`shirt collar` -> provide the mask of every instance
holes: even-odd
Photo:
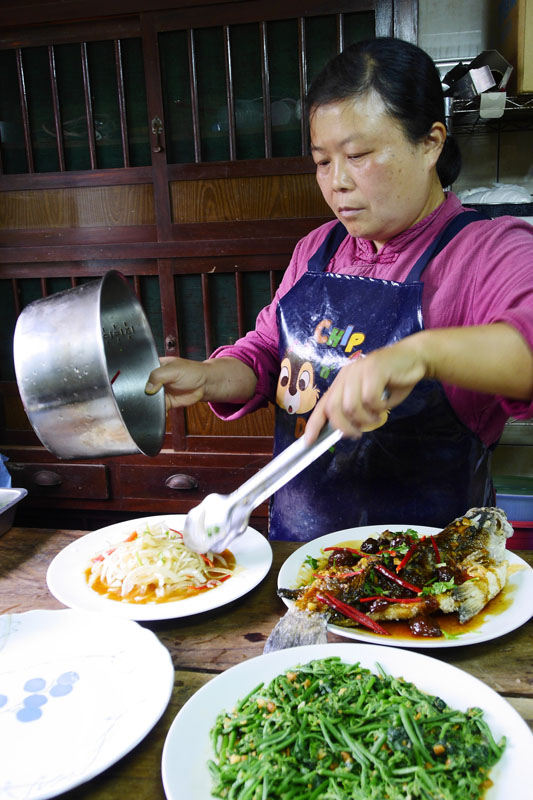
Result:
[[[378,262],[383,263],[392,262],[396,260],[401,251],[437,220],[443,225],[452,217],[462,205],[456,195],[451,192],[446,192],[446,200],[428,215],[414,225],[391,238],[377,254],[373,244],[370,240],[359,238],[353,238],[354,260],[370,263]]]

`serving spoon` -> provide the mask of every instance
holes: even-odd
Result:
[[[197,553],[215,552],[219,553],[226,549],[232,540],[246,531],[251,512],[269,497],[340,440],[343,434],[340,430],[334,429],[327,423],[313,444],[308,444],[303,436],[289,446],[236,490],[228,495],[214,493],[209,495],[197,506],[190,510],[186,517],[183,529],[184,544]]]

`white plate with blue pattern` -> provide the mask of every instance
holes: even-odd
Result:
[[[40,610],[0,616],[0,797],[12,800],[45,800],[56,796],[93,778],[121,758],[143,739],[162,715],[169,702],[173,686],[174,671],[169,652],[152,632],[132,621],[88,612],[65,610]]]

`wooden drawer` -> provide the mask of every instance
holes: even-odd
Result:
[[[29,497],[52,498],[79,498],[85,500],[106,500],[110,497],[107,465],[102,464],[44,463],[22,463],[10,460],[8,467],[12,477],[12,486],[28,488]]]
[[[123,498],[156,498],[183,501],[189,506],[196,504],[209,493],[216,492],[227,494],[234,490],[252,474],[250,470],[242,467],[227,466],[221,467],[188,464],[177,466],[138,466],[122,465],[119,470],[120,493]]]

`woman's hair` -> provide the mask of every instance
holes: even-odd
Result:
[[[379,37],[350,45],[327,64],[311,84],[306,100],[309,117],[317,107],[348,98],[376,93],[380,96],[389,114],[401,124],[407,139],[414,144],[420,142],[429,132],[433,123],[438,121],[446,125],[443,90],[439,73],[431,57],[417,46],[399,39],[388,37]],[[437,172],[442,186],[447,187],[455,181],[461,169],[461,156],[456,141],[448,135],[437,163]]]

